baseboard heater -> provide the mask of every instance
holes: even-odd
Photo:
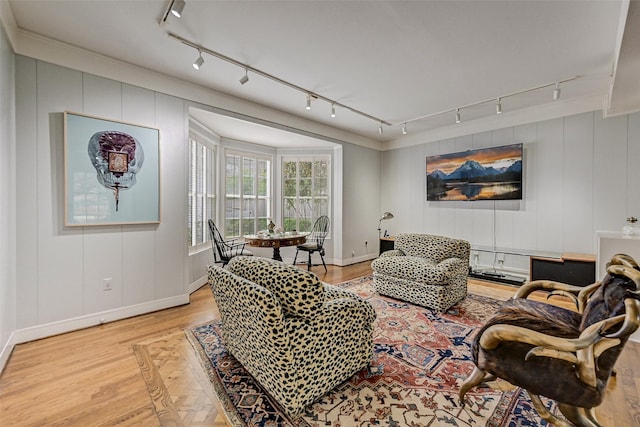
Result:
[[[503,283],[516,286],[522,286],[526,281],[526,279],[522,277],[506,274],[498,271],[492,270],[479,270],[475,271],[470,271],[469,276],[474,278],[496,282]]]

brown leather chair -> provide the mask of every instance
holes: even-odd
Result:
[[[459,393],[460,401],[464,404],[465,394],[478,384],[500,378],[512,384],[526,389],[536,409],[542,418],[557,426],[600,426],[593,411],[603,400],[607,383],[614,370],[615,363],[629,337],[640,325],[640,273],[637,263],[630,256],[619,254],[613,257],[607,268],[608,273],[602,281],[585,287],[580,287],[544,280],[532,282],[520,288],[514,297],[503,305],[476,334],[472,347],[472,359],[477,367],[463,384]],[[576,312],[550,304],[526,299],[534,290],[544,290],[571,298],[576,303]],[[566,419],[556,416],[545,408],[540,395],[555,401]]]

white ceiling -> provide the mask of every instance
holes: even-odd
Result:
[[[18,28],[210,88],[214,90],[382,142],[400,139],[402,122],[577,76],[581,77],[562,85],[562,100],[603,94],[613,93],[611,71],[624,70],[615,80],[620,98],[624,98],[630,81],[636,94],[640,93],[630,64],[636,63],[638,31],[627,37],[633,26],[626,20],[637,15],[636,0],[627,14],[627,1],[259,1],[187,0],[181,19],[171,16],[161,24],[171,0],[116,1],[92,0],[8,0]],[[204,54],[205,64],[198,72],[191,67],[198,51],[167,36],[168,32],[318,94],[393,124],[378,134],[378,122],[338,107],[336,118],[330,118],[330,104],[316,99],[310,112],[305,110],[305,94],[250,72],[248,84],[242,85],[237,80],[244,75],[244,69]],[[246,128],[241,120],[210,113],[197,115],[199,120],[223,137],[253,141],[267,134],[263,125]],[[552,103],[552,87],[502,99],[504,113]],[[424,132],[451,125],[456,113],[452,112],[407,124],[409,132]],[[496,114],[494,102],[460,110],[464,121],[477,120]],[[269,134],[273,143],[287,144],[289,133]],[[637,102],[616,113],[640,108]],[[629,51],[630,60],[622,55]]]

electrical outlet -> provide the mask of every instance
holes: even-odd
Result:
[[[365,241],[365,247],[368,247],[368,241]]]
[[[112,278],[105,278],[103,281],[103,289],[104,291],[108,291],[112,290]]]
[[[354,257],[355,257],[355,251],[352,251],[351,256]]]

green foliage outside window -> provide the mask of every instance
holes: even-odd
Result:
[[[225,179],[226,187],[225,210],[225,238],[234,238],[249,234],[253,234],[262,229],[266,228],[267,220],[271,215],[270,188],[270,178],[271,161],[247,154],[241,155],[227,154],[225,162]]]
[[[283,225],[286,230],[309,231],[317,217],[329,214],[329,181],[328,176],[330,164],[328,156],[318,156],[318,158],[283,159]]]

